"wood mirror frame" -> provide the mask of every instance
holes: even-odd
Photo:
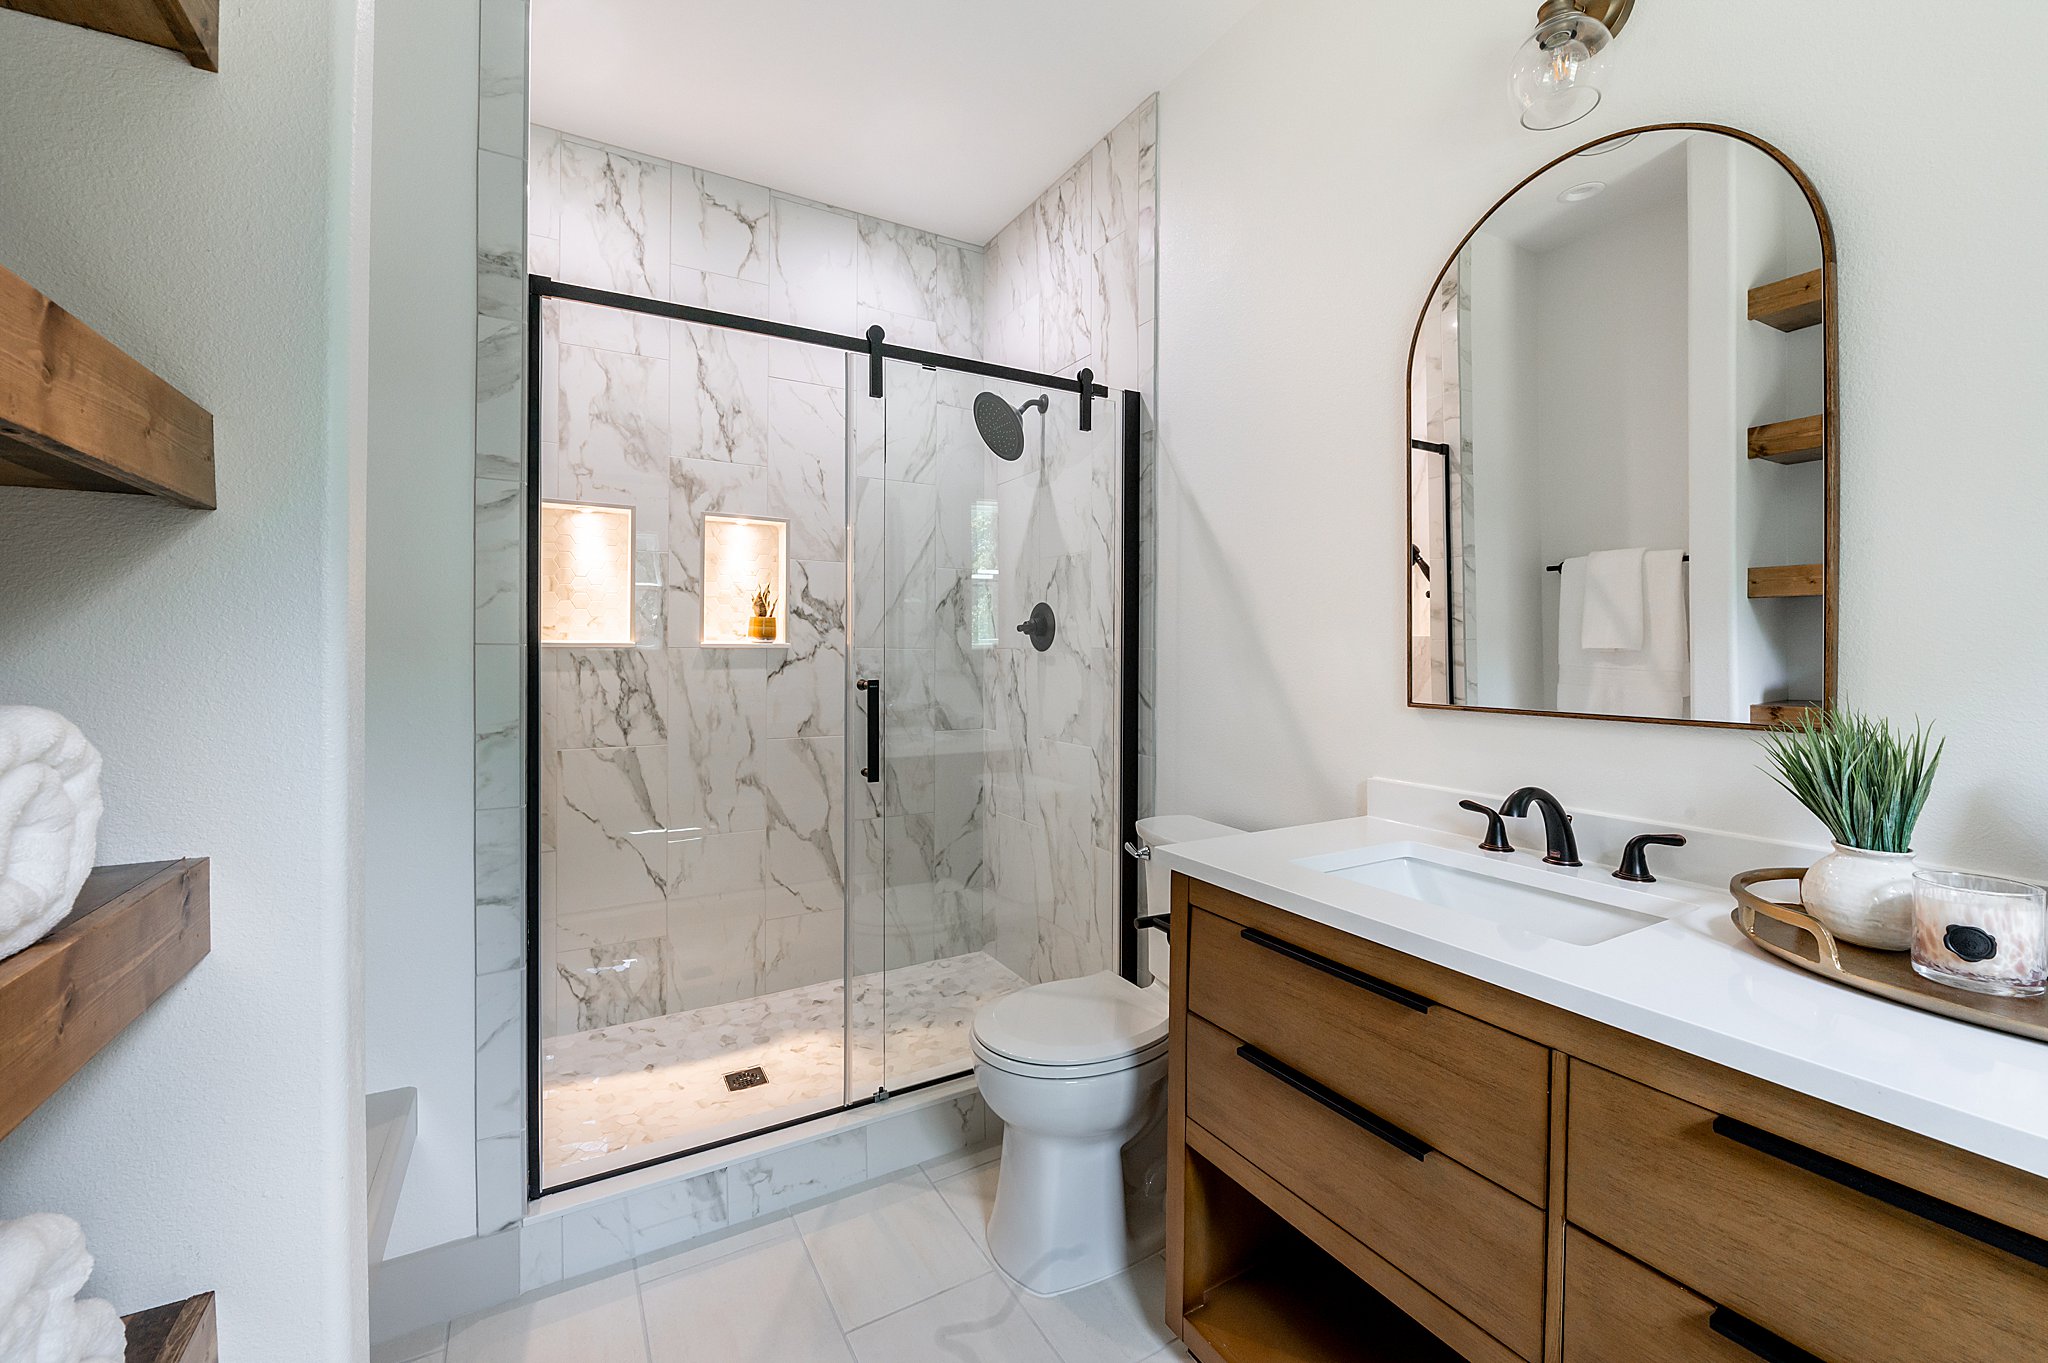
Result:
[[[1459,241],[1430,285],[1412,335],[1405,375],[1404,423],[1411,443],[1414,439],[1415,361],[1432,302],[1468,244],[1507,202],[1551,169],[1595,147],[1644,134],[1669,131],[1714,133],[1736,139],[1765,153],[1791,177],[1814,215],[1821,249],[1824,400],[1822,414],[1824,523],[1823,568],[1823,709],[1833,709],[1838,698],[1840,424],[1838,370],[1837,250],[1831,221],[1821,197],[1803,169],[1776,146],[1746,131],[1718,124],[1681,122],[1635,126],[1583,143],[1539,166],[1497,199]],[[1415,699],[1413,595],[1409,585],[1416,526],[1409,451],[1404,450],[1400,471],[1406,542],[1401,548],[1407,636],[1402,643],[1408,708],[1499,715],[1523,715],[1757,731],[1771,727],[1770,722],[1640,716],[1526,708],[1477,706]]]

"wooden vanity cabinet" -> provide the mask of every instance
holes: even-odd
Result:
[[[1203,1363],[1354,1363],[1465,1358],[1473,1363],[1981,1363],[2048,1356],[2048,1182],[1575,1016],[1221,889],[1175,875],[1169,1098],[1168,1321]]]

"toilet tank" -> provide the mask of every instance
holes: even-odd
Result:
[[[1188,815],[1157,815],[1137,820],[1136,832],[1147,851],[1171,844],[1233,835],[1246,831]],[[1143,987],[1156,980],[1162,990],[1170,976],[1170,950],[1166,933],[1148,930],[1139,934],[1140,965],[1138,983]],[[1145,915],[1170,913],[1171,908],[1170,871],[1155,858],[1145,861],[1140,912]]]

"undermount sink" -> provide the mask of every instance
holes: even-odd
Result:
[[[1348,850],[1302,860],[1295,864],[1395,894],[1465,917],[1486,921],[1508,930],[1573,945],[1594,945],[1664,921],[1685,907],[1681,902],[1614,883],[1589,882],[1552,869],[1523,856],[1466,853],[1417,843],[1396,843]]]

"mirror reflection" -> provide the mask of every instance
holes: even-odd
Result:
[[[1792,168],[1772,151],[1723,130],[1651,129],[1596,142],[1531,178],[1481,221],[1443,272],[1418,322],[1410,377],[1409,552],[1411,704],[1703,723],[1766,723],[1832,696],[1833,437],[1826,421],[1833,390],[1822,267],[1830,247],[1823,217]]]

